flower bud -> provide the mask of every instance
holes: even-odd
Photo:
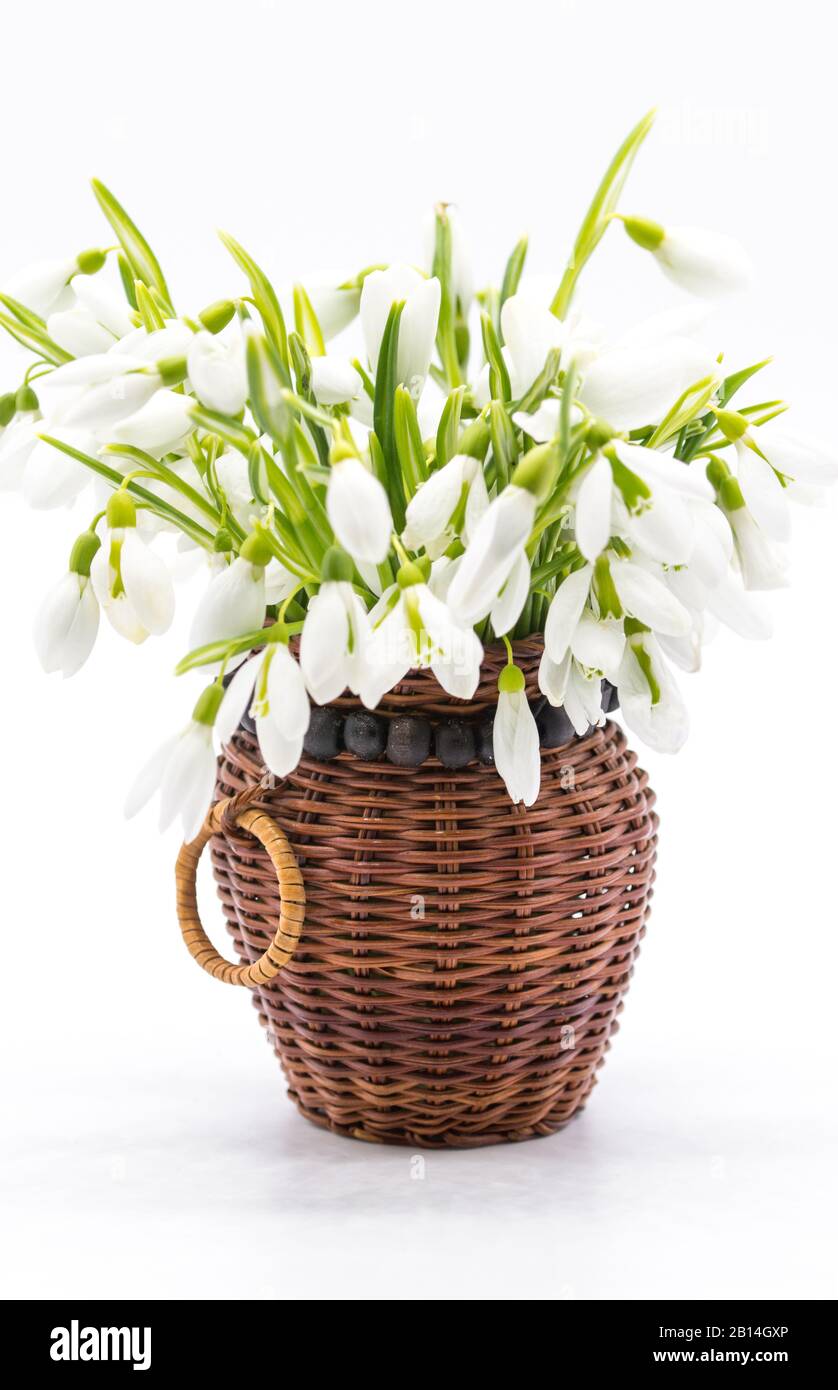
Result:
[[[70,571],[83,576],[89,576],[92,560],[101,547],[101,539],[91,528],[77,536],[70,555],[69,566]]]
[[[77,257],[76,261],[79,273],[86,275],[92,275],[98,273],[106,263],[106,252],[98,248],[93,248],[82,251]]]
[[[193,710],[192,719],[196,723],[212,727],[214,723],[224,695],[224,687],[218,682],[213,682],[204,689],[198,699]]]
[[[222,331],[232,319],[236,311],[236,306],[233,300],[223,299],[214,302],[205,308],[198,316],[201,323],[210,333],[216,334]]]
[[[187,375],[187,362],[185,357],[168,357],[157,361],[155,369],[163,385],[167,387],[173,387],[184,381]]]
[[[240,552],[241,558],[258,567],[266,567],[272,557],[273,551],[267,538],[260,530],[254,529],[241,545]]]
[[[321,568],[321,578],[323,582],[338,581],[351,582],[354,571],[354,565],[350,557],[344,550],[337,546],[332,546],[326,551]]]
[[[648,219],[629,216],[622,218],[623,225],[627,233],[633,241],[644,249],[651,251],[656,250],[664,240],[665,230],[660,224]]]
[[[132,498],[123,489],[113,493],[108,501],[106,509],[106,520],[108,527],[112,530],[136,527],[136,507]]]
[[[20,387],[15,396],[15,406],[17,413],[27,413],[36,412],[39,408],[39,400],[33,388],[27,384]]]
[[[0,396],[0,429],[4,428],[9,425],[15,415],[17,410],[15,393],[10,392]]]
[[[535,446],[525,454],[515,469],[512,481],[515,486],[527,490],[540,501],[544,501],[549,495],[555,484],[559,463],[558,453],[553,443]]]
[[[525,687],[525,677],[521,668],[513,664],[507,664],[501,672],[498,678],[498,692],[510,694],[523,691]]]
[[[714,410],[718,426],[723,435],[729,442],[734,443],[741,439],[748,431],[748,422],[742,415],[735,411],[730,411],[718,408]]]

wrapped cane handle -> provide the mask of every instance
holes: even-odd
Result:
[[[197,837],[181,848],[176,864],[177,912],[183,938],[192,956],[202,968],[216,979],[232,985],[254,987],[268,982],[287,964],[297,946],[305,914],[305,894],[302,876],[295,855],[285,834],[266,813],[255,809],[240,809],[232,818],[233,824],[250,833],[264,846],[276,871],[280,892],[280,910],[279,921],[272,941],[257,961],[249,965],[234,964],[226,960],[211,943],[202,925],[198,909],[196,884],[197,868],[203,849],[212,836],[223,830],[225,813],[230,809],[231,798],[214,805]]]

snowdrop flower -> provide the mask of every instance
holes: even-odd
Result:
[[[17,418],[5,429],[0,440],[0,491],[11,491],[17,489],[21,484],[29,458],[39,442],[39,431],[43,427],[37,416],[24,418]]]
[[[70,505],[88,486],[91,476],[83,465],[44,439],[36,438],[34,446],[28,453],[21,477],[21,493],[32,508],[44,510]],[[96,446],[93,440],[82,432],[67,431],[55,429],[55,437],[83,452],[95,452]],[[41,422],[39,429],[47,428],[45,422]]]
[[[787,583],[785,559],[758,525],[743,499],[740,505],[733,507],[725,506],[725,510],[733,535],[735,548],[745,588],[752,591],[764,591],[785,587]]]
[[[661,752],[677,752],[685,742],[689,729],[688,715],[677,686],[664,660],[657,642],[651,633],[638,633],[629,638],[617,681],[621,708],[627,725],[650,746]]]
[[[381,342],[392,305],[404,301],[404,308],[400,317],[397,366],[399,382],[407,387],[416,400],[420,396],[428,372],[437,330],[441,289],[438,279],[424,277],[412,267],[396,264],[383,271],[374,271],[365,278],[361,295],[360,316],[367,354],[374,373],[377,369]]]
[[[311,389],[317,401],[324,405],[336,405],[355,400],[360,396],[363,386],[360,375],[348,360],[340,357],[316,356],[311,359]]]
[[[270,641],[262,652],[246,661],[235,674],[224,696],[216,725],[222,745],[230,740],[248,707],[255,720],[258,742],[266,766],[278,777],[286,777],[298,765],[303,749],[303,742],[310,720],[310,707],[302,671],[283,641]]]
[[[86,662],[95,645],[99,624],[99,607],[90,577],[91,563],[100,546],[100,540],[93,531],[87,531],[80,536],[73,547],[68,571],[46,597],[37,617],[35,627],[35,645],[42,667],[48,673],[60,670],[65,678],[74,675]]]
[[[692,622],[689,612],[656,574],[634,562],[623,559],[617,559],[610,563],[610,576],[620,603],[624,612],[653,630],[671,636],[686,636],[691,629]]]
[[[612,533],[611,523],[613,483],[610,463],[602,454],[598,454],[586,471],[576,491],[575,504],[575,532],[577,545],[584,558],[590,561],[595,561],[608,543]]]
[[[501,311],[501,327],[504,339],[505,353],[513,396],[522,396],[541,373],[549,353],[554,348],[561,348],[566,336],[564,325],[547,307],[525,293],[519,293],[506,300]]]
[[[400,570],[398,583],[387,590],[369,616],[372,633],[366,647],[363,676],[359,694],[367,708],[375,708],[385,692],[398,683],[413,666],[429,667],[444,690],[455,698],[470,699],[478,685],[483,649],[472,627],[458,623],[446,603],[435,595],[425,581],[422,569],[417,564],[408,564]]]
[[[318,592],[310,602],[301,637],[299,654],[300,664],[308,691],[317,704],[325,704],[341,695],[347,687],[355,694],[359,693],[364,667],[366,647],[370,637],[369,623],[366,609],[352,587],[351,580],[353,567],[349,557],[333,548],[325,557],[322,571],[323,581]]]
[[[787,541],[790,537],[790,514],[788,502],[795,490],[788,482],[819,485],[834,482],[838,474],[834,451],[819,443],[797,436],[793,432],[749,425],[746,418],[734,411],[716,410],[719,427],[728,441],[734,444],[737,455],[737,475],[744,499],[755,521],[772,540]]]
[[[89,374],[93,378],[90,385],[72,393],[69,402],[52,414],[51,419],[71,429],[91,431],[103,442],[107,442],[111,432],[118,422],[132,417],[146,405],[160,388],[160,379],[154,374],[136,370],[134,362],[127,359],[127,369],[117,357],[107,354],[108,365],[101,364],[98,356],[80,359],[66,366],[78,369],[71,375],[68,371],[59,382],[50,382],[51,389],[69,384]]]
[[[357,457],[350,455],[332,464],[327,491],[326,505],[328,516],[338,542],[354,559],[377,564],[382,563],[388,553],[393,524],[388,498],[382,485]]]
[[[493,725],[493,749],[496,769],[504,781],[513,803],[521,802],[530,807],[537,799],[540,787],[541,765],[538,729],[526,696],[524,675],[520,668],[510,664],[505,667],[498,680],[498,702]]]
[[[660,342],[617,345],[605,350],[586,370],[577,393],[592,414],[609,423],[613,429],[622,431],[658,422],[687,388],[717,373],[718,365],[711,353],[688,338],[673,336],[666,340],[665,346]]]
[[[733,238],[694,227],[677,227],[667,228],[646,219],[623,216],[622,221],[628,235],[639,245],[653,254],[664,274],[675,283],[692,294],[713,297],[746,288],[752,277],[751,267],[743,248]]]
[[[190,648],[194,650],[210,643],[234,638],[259,629],[264,621],[266,604],[265,569],[271,557],[269,546],[258,533],[253,533],[243,544],[239,555],[231,564],[213,578],[197,608],[190,631]]]
[[[521,551],[514,562],[511,571],[490,610],[490,619],[495,636],[500,637],[513,628],[521,614],[529,595],[531,578],[531,568],[525,551]]]
[[[46,318],[47,332],[56,343],[75,357],[108,352],[125,335],[132,331],[134,327],[125,298],[104,281],[102,276],[76,275],[69,284],[75,301],[68,307],[52,311]]]
[[[196,426],[191,411],[194,403],[188,395],[164,388],[155,391],[149,400],[136,411],[120,419],[108,432],[110,441],[127,444],[155,454],[163,455],[176,449]]]
[[[213,727],[223,694],[221,686],[214,683],[204,690],[196,703],[191,720],[180,734],[166,741],[154,754],[140,772],[126,800],[125,814],[129,819],[141,810],[159,789],[160,795],[160,829],[165,830],[180,815],[184,839],[187,843],[197,837],[212,802],[216,777],[216,760],[212,742]]]
[[[606,715],[602,708],[602,689],[600,671],[588,668],[568,651],[559,663],[555,663],[545,649],[539,668],[539,687],[552,706],[564,708],[577,735],[584,736],[592,726],[600,726],[605,723]],[[619,662],[613,673],[619,669]]]
[[[3,291],[41,317],[46,318],[64,298],[71,299],[66,293],[69,281],[79,268],[77,258],[70,260],[52,260],[35,263],[19,272],[5,283]]]
[[[436,559],[447,547],[460,529],[467,540],[482,515],[488,508],[489,502],[481,460],[470,456],[458,454],[437,470],[421,485],[407,506],[405,527],[402,537],[405,545],[416,550],[423,547]],[[459,527],[453,524],[459,519]]]
[[[189,380],[196,396],[203,405],[222,414],[236,416],[243,408],[247,399],[248,387],[241,337],[237,332],[224,336],[202,330],[191,337],[186,356]]]
[[[163,560],[152,551],[137,529],[136,505],[126,492],[120,491],[112,494],[107,506],[105,537],[91,564],[91,576],[96,596],[111,624],[122,635],[139,645],[149,634],[160,635],[167,631],[174,615],[175,599],[171,576]]]
[[[492,502],[478,523],[449,590],[449,604],[460,621],[473,624],[487,615],[524,550],[535,519],[537,499],[530,490],[513,482]]]

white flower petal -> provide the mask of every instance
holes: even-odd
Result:
[[[690,614],[660,579],[639,566],[628,561],[615,561],[611,566],[611,573],[618,596],[625,611],[652,629],[668,635],[683,636],[688,633],[692,625]]]
[[[574,631],[580,619],[589,594],[593,572],[592,566],[588,564],[570,574],[560,584],[551,602],[545,625],[545,648],[549,653],[551,661],[556,665],[562,661],[570,645]]]
[[[613,479],[610,465],[603,455],[598,455],[582,479],[576,498],[575,525],[577,545],[585,559],[594,562],[607,544],[611,534],[611,518]]]
[[[380,564],[388,553],[393,526],[388,497],[382,485],[357,458],[349,457],[333,465],[330,472],[326,503],[329,519],[339,542],[353,558]]]
[[[175,598],[173,582],[165,562],[151,550],[138,533],[136,527],[126,529],[120,556],[120,568],[127,596],[140,622],[151,634],[160,635],[168,630],[174,616]]]

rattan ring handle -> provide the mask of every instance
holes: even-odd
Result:
[[[240,810],[234,817],[235,824],[255,837],[265,848],[276,872],[280,890],[280,917],[273,940],[258,960],[248,966],[230,963],[213,946],[201,923],[197,902],[197,868],[203,849],[212,836],[222,830],[224,813],[230,802],[222,801],[212,807],[197,838],[181,847],[176,866],[177,912],[183,938],[191,954],[201,967],[216,979],[232,985],[254,987],[268,982],[288,963],[297,945],[305,915],[305,895],[302,875],[293,851],[285,834],[266,813],[253,809]]]

